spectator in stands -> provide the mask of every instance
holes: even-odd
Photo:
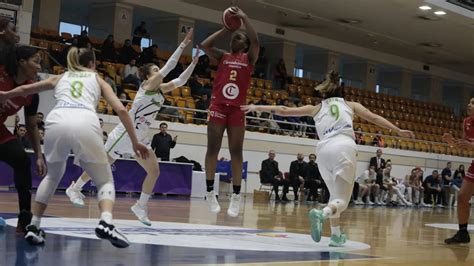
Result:
[[[248,130],[253,131],[258,131],[259,127],[260,128],[262,120],[255,119],[259,117],[259,114],[256,112],[250,112],[246,114],[246,125]],[[248,103],[250,104],[254,104],[253,100]]]
[[[178,110],[176,108],[168,107],[163,107],[159,112],[157,115],[156,119],[159,120],[166,120],[174,122],[178,121],[182,123],[184,123],[184,116],[180,114]],[[165,100],[164,105],[171,106],[171,102],[169,101],[165,98]]]
[[[40,139],[40,145],[44,145],[44,138],[45,132],[44,134],[44,129],[38,129],[38,131]]]
[[[132,41],[133,45],[137,45],[141,47],[141,44],[142,38],[149,38],[149,35],[146,28],[146,23],[143,21],[142,21],[139,26],[136,27],[133,34],[133,39]]]
[[[355,140],[356,144],[363,145],[365,145],[364,134],[363,136],[362,130],[359,126],[356,130],[355,135]]]
[[[455,191],[459,191],[459,190],[461,187],[465,173],[465,169],[464,165],[461,164],[455,172],[453,176],[452,183],[452,185]]]
[[[160,124],[160,132],[154,135],[152,141],[151,146],[154,151],[157,158],[161,159],[161,161],[170,161],[170,150],[176,146],[176,144],[178,136],[172,137],[171,135],[167,133],[168,124],[164,122]]]
[[[273,72],[273,78],[275,83],[275,87],[273,88],[280,89],[285,89],[286,84],[288,79],[288,76],[284,60],[282,59],[280,59]]]
[[[119,99],[125,107],[128,105],[128,101],[129,101],[128,95],[124,92],[122,92],[121,94],[120,92]]]
[[[104,73],[104,79],[112,88],[115,94],[117,95],[119,94],[118,91],[116,84],[114,80],[106,70]]]
[[[313,118],[314,117],[306,116],[300,118],[300,122],[307,125],[305,128],[305,130],[303,136],[307,136],[310,138],[315,139],[317,134],[316,131],[315,126],[315,122]]]
[[[112,35],[108,35],[102,46],[101,50],[102,60],[105,61],[116,62],[117,58],[117,52],[115,46],[114,36]]]
[[[78,47],[78,39],[79,38],[75,37],[71,40],[71,45],[66,46],[61,52],[60,61],[63,66],[67,65],[67,55],[71,47]]]
[[[386,165],[385,159],[382,158],[382,149],[378,149],[376,152],[376,157],[372,157],[369,164],[370,166],[374,166],[376,172],[380,169],[386,168],[385,167],[385,163]]]
[[[91,48],[92,46],[92,44],[88,36],[88,32],[85,30],[84,29],[81,33],[81,34],[78,39],[78,47],[81,48]]]
[[[131,45],[131,42],[128,38],[127,40],[125,40],[123,45],[119,52],[119,62],[123,64],[128,64],[132,59],[136,59],[138,55]]]
[[[196,102],[196,109],[199,110],[204,110],[202,111],[208,110],[210,104],[210,100],[208,94],[203,94],[200,99]],[[196,112],[194,116],[194,123],[197,124],[205,124],[207,120],[208,113],[206,112]]]
[[[202,84],[199,82],[197,74],[193,74],[189,79],[188,81],[188,85],[191,89],[191,93],[193,97],[200,97],[205,94],[206,94],[210,95],[212,92],[212,88],[209,87],[209,84]]]
[[[143,65],[151,63],[158,65],[161,65],[157,56],[158,47],[157,45],[153,45],[149,47],[144,49],[140,55],[139,59],[139,63],[142,65]]]
[[[316,201],[317,197],[317,190],[322,187],[323,193],[321,201],[324,202],[329,199],[329,193],[320,173],[318,166],[316,162],[316,154],[309,154],[309,161],[306,167],[305,180],[304,186],[309,189],[309,193],[306,199],[308,201]]]
[[[44,129],[45,125],[44,120],[44,114],[41,112],[37,112],[36,116],[37,124],[38,129]]]
[[[259,55],[257,61],[255,65],[254,77],[261,79],[266,79],[266,75],[268,63],[268,60],[266,56],[265,55],[265,49],[264,47],[260,47],[260,50]]]
[[[131,59],[129,63],[124,67],[123,75],[123,79],[122,83],[131,83],[135,85],[137,90],[140,86],[141,82],[139,71],[139,70],[136,65],[136,59]]]
[[[212,70],[211,70],[209,57],[206,55],[202,55],[199,59],[198,63],[194,71],[195,74],[201,78],[205,78],[210,79]]]
[[[372,146],[374,146],[384,148],[385,146],[385,141],[382,136],[383,132],[382,131],[378,131],[372,142]]]
[[[264,94],[260,97],[262,98],[257,102],[254,104],[259,105],[269,105],[268,100],[268,96],[267,98],[266,94]]]
[[[453,177],[452,179],[452,169],[451,171],[452,164],[451,162],[447,162],[446,167],[442,170],[441,175],[442,181],[441,183],[443,190],[441,194],[441,201],[444,206],[448,206],[448,201],[450,194]]]
[[[260,180],[262,184],[272,184],[275,192],[275,200],[280,202],[279,190],[279,186],[283,186],[283,195],[281,199],[283,201],[288,201],[286,195],[289,189],[289,180],[285,180],[282,174],[279,170],[278,163],[275,159],[276,154],[274,150],[270,150],[268,155],[268,159],[262,161],[261,165],[260,176]]]
[[[304,189],[304,184],[306,172],[307,163],[304,161],[304,157],[303,153],[298,153],[297,156],[297,160],[291,162],[289,172],[289,180],[290,184],[293,188],[294,196],[294,200],[297,201],[299,200],[298,193],[300,187]]]
[[[426,177],[423,183],[425,188],[425,198],[424,202],[430,204],[437,204],[438,207],[443,207],[441,200],[442,188],[442,184],[441,177],[438,172],[437,170],[433,170],[432,175]]]
[[[22,124],[21,123],[18,127],[17,134],[17,138],[18,140],[22,145],[24,149],[32,149],[32,147],[30,143],[26,137],[27,129],[26,131],[26,126]]]

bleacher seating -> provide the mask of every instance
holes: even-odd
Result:
[[[387,147],[425,152],[463,156],[474,156],[473,152],[460,150],[443,143],[441,137],[443,133],[450,132],[457,137],[462,137],[462,119],[454,115],[452,108],[437,104],[417,101],[400,97],[383,94],[361,89],[346,87],[344,92],[346,100],[359,102],[375,113],[379,114],[398,126],[405,129],[413,130],[416,136],[415,140],[399,139],[394,133],[376,126],[358,117],[354,117],[354,129],[361,128],[364,133],[364,139],[367,145],[371,145],[373,138],[379,131],[383,132],[385,142]],[[247,94],[247,103],[251,101],[258,102],[262,96],[266,94],[269,104],[276,104],[278,100],[297,98],[305,104],[316,104],[321,102],[321,98],[317,97],[314,88],[319,82],[292,76],[291,81],[286,90],[272,90],[272,80],[257,79],[253,78]],[[33,29],[32,33],[31,44],[57,53],[61,53],[66,46],[65,42],[70,42],[72,34],[51,30],[41,29]],[[137,89],[134,84],[122,84],[121,74],[125,65],[112,62],[99,61],[97,65],[104,66],[98,69],[102,74],[107,73],[128,95],[130,99],[134,100]],[[195,101],[192,97],[190,88],[186,86],[166,94],[166,99],[174,106],[185,108],[195,108]],[[112,109],[103,101],[99,101],[98,112],[112,114]],[[203,85],[211,85],[217,71],[212,70],[210,79],[199,78],[198,81]],[[181,110],[180,114],[184,116],[187,123],[193,123],[193,112]],[[172,52],[158,50],[156,57],[167,61]],[[60,74],[64,72],[64,68],[60,66],[52,66],[53,74]],[[96,48],[100,48],[103,41],[95,38],[90,38]],[[188,65],[192,60],[191,56],[185,56],[181,61]],[[140,47],[133,47],[140,53]],[[116,43],[117,47],[121,47],[121,44]]]

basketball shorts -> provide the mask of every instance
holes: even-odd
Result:
[[[224,104],[212,104],[209,108],[209,121],[217,124],[238,127],[245,127],[245,113],[240,108],[240,106],[235,106]]]

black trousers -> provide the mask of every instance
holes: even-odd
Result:
[[[13,168],[14,174],[14,181],[15,187],[17,191],[19,200],[19,209],[20,213],[22,210],[31,211],[31,194],[32,180],[30,159],[19,141],[16,139],[0,145],[0,161],[3,161]]]
[[[285,197],[289,190],[289,186],[290,184],[289,180],[287,180],[283,179],[279,180],[275,178],[271,178],[263,181],[265,182],[262,183],[269,183],[273,185],[273,190],[275,191],[276,199],[279,199],[279,186],[283,186],[283,196]]]

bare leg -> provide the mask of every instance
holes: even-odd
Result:
[[[142,192],[151,195],[153,191],[153,189],[160,174],[159,168],[158,165],[158,160],[156,156],[152,150],[150,148],[149,153],[149,157],[145,160],[141,158],[137,157],[135,158],[138,163],[144,168],[147,174],[144,180],[142,187]]]
[[[241,186],[242,177],[243,163],[243,144],[245,132],[245,127],[229,127],[227,128],[229,147],[231,158],[232,177],[232,181],[233,185],[237,186]]]
[[[205,160],[205,164],[206,178],[208,180],[214,180],[216,170],[218,155],[221,147],[223,136],[226,126],[210,122],[209,121],[207,129],[207,133],[208,138],[207,149]]]

